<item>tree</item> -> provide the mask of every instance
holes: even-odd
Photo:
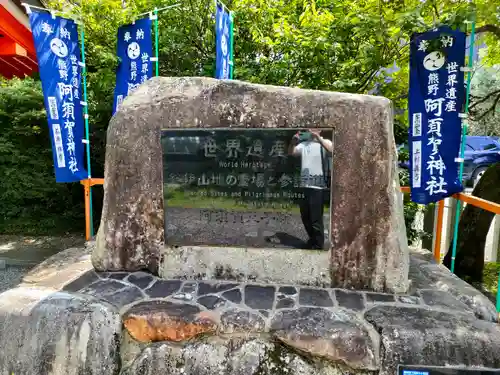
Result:
[[[479,135],[500,136],[500,64],[492,67],[481,67],[476,70],[472,83],[471,96],[472,102],[470,109],[471,118],[469,132],[473,135]]]
[[[412,33],[428,30],[434,23],[444,23],[464,28],[464,22],[475,12],[479,31],[485,31],[484,41],[488,46],[488,53],[484,60],[490,65],[500,61],[499,32],[497,25],[497,0],[477,0],[473,6],[466,1],[446,0],[354,0],[287,0],[234,0],[225,2],[235,13],[235,67],[234,78],[251,82],[360,93],[367,93],[377,87],[378,93],[392,99],[396,108],[395,132],[398,143],[405,139],[407,134],[406,95],[408,87],[408,42]],[[103,176],[103,170],[106,128],[111,118],[116,65],[116,31],[119,26],[132,21],[137,14],[169,5],[176,1],[151,0],[50,0],[46,6],[62,11],[60,15],[79,18],[85,24],[88,92],[90,119],[93,176]],[[159,14],[160,44],[160,75],[179,76],[213,76],[215,65],[214,6],[212,0],[187,0],[179,7]],[[40,144],[50,155],[50,142],[40,139]],[[52,169],[51,159],[44,159],[47,171]],[[99,199],[95,199],[95,214],[100,212]],[[14,174],[8,180],[11,185],[18,176]],[[380,70],[396,65],[399,69]],[[76,183],[71,189],[82,190]],[[15,133],[8,133],[17,142]],[[46,129],[46,124],[40,124],[40,129]],[[63,189],[61,185],[50,189]],[[22,153],[30,154],[26,148]],[[101,192],[97,187],[94,194]],[[42,105],[39,97],[38,108]]]
[[[484,247],[491,222],[495,214],[477,207],[471,205],[467,205],[462,214],[459,224],[458,233],[460,233],[457,244],[455,264],[455,274],[461,278],[471,283],[479,285],[482,283],[484,263]],[[500,189],[498,183],[500,180],[500,162],[489,167],[474,189],[473,195],[492,202],[500,203]],[[444,265],[449,268],[451,267],[452,247],[452,243],[443,261]]]
[[[56,184],[54,180],[53,160],[40,82],[27,78],[23,80],[15,79],[9,81],[0,80],[0,177],[0,232],[22,232],[27,234],[48,231],[62,232],[69,229],[83,230],[83,207],[81,197],[81,190],[78,185]]]

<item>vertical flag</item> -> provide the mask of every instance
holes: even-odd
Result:
[[[117,49],[117,55],[120,61],[116,74],[116,84],[114,98],[113,113],[115,113],[122,101],[140,85],[152,77],[152,66],[151,62],[152,52],[151,20],[148,18],[136,20],[133,24],[121,26],[118,30]]]
[[[442,27],[436,30],[420,34],[416,34],[412,37],[410,51],[409,121],[410,177],[411,195],[414,202],[424,204],[435,202],[463,190],[463,186],[458,176],[458,160],[461,141],[461,113],[465,97],[464,76],[460,69],[465,64],[465,33],[453,30],[448,27]]]
[[[216,71],[215,78],[220,79],[231,79],[232,61],[232,44],[231,40],[232,28],[232,17],[230,13],[224,9],[223,5],[217,2],[216,11]]]
[[[73,20],[53,16],[49,13],[32,11],[30,15],[30,22],[35,45],[46,109],[53,153],[56,182],[66,183],[79,181],[87,178],[88,174],[84,167],[84,132],[82,106],[81,97],[81,76],[80,55],[77,25]]]

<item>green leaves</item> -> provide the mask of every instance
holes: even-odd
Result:
[[[464,29],[464,22],[475,14],[478,30],[489,31],[480,38],[488,47],[483,62],[489,66],[500,63],[500,37],[498,0],[476,0],[472,6],[467,1],[445,0],[390,0],[233,0],[225,2],[234,13],[235,79],[259,83],[358,93],[368,93],[377,87],[377,94],[392,98],[395,109],[395,133],[398,144],[405,139],[407,133],[408,43],[412,33],[425,31],[441,23]],[[0,220],[18,215],[34,215],[51,212],[70,212],[76,215],[84,213],[80,208],[82,197],[80,186],[56,185],[53,176],[50,144],[39,81],[29,80],[0,81],[0,175],[4,177],[0,181]],[[106,128],[111,118],[116,65],[116,35],[118,27],[132,21],[138,14],[179,2],[175,0],[127,0],[125,9],[121,0],[51,0],[47,6],[61,10],[62,15],[82,19],[85,29],[88,96],[91,134],[93,176],[103,176]],[[213,76],[215,67],[215,45],[214,4],[212,0],[185,0],[180,7],[159,13],[160,76]],[[497,81],[484,79],[474,87],[484,89],[475,96],[483,97],[498,86],[486,85]],[[398,70],[380,70],[398,65]],[[95,214],[100,213],[100,206],[95,204]],[[415,211],[411,208],[408,215]]]

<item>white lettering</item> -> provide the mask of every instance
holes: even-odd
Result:
[[[274,143],[269,154],[269,156],[280,157],[285,157],[285,142],[281,140],[278,140],[274,142]]]
[[[418,45],[418,51],[421,51],[426,52],[429,45],[429,41],[427,40],[421,40]]]
[[[442,46],[445,48],[448,47],[452,47],[453,45],[453,41],[454,41],[452,36],[442,36],[441,39]]]
[[[433,118],[435,119],[430,119],[428,122],[428,129],[427,134],[430,134],[435,135],[439,137],[442,137],[441,131],[441,127],[443,120],[442,118]]]
[[[41,31],[46,34],[49,35],[53,33],[53,29],[51,25],[46,22],[43,22],[42,24]]]
[[[424,101],[425,105],[425,108],[427,113],[432,112],[434,112],[435,116],[440,117],[442,112],[442,103],[443,103],[445,99],[443,98],[439,98],[437,99],[427,99]]]
[[[417,137],[422,135],[422,113],[414,113],[413,116],[412,124],[413,132],[412,131],[413,136]]]
[[[421,141],[413,141],[412,144],[412,187],[415,188],[420,188],[421,186]]]
[[[431,172],[429,173],[432,175],[436,174],[433,172],[438,171],[439,175],[443,175],[444,170],[446,170],[446,167],[440,155],[439,154],[437,159],[435,159],[431,154],[429,162],[428,160],[427,163],[427,170]]]
[[[239,152],[243,152],[240,148],[240,140],[236,139],[228,139],[226,142],[226,148],[227,156],[230,158],[238,158],[239,154]]]
[[[425,190],[429,191],[429,195],[435,195],[441,193],[446,194],[448,190],[444,189],[447,184],[444,180],[444,178],[439,176],[437,180],[435,176],[431,176],[431,177],[430,181],[427,181],[427,186]]]

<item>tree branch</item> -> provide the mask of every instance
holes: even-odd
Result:
[[[469,109],[473,109],[478,105],[490,99],[491,99],[492,96],[500,94],[500,89],[492,92],[476,101],[470,105]]]
[[[378,71],[374,69],[370,71],[372,72],[366,73],[365,72],[365,76],[361,82],[356,88],[356,93],[359,93],[363,91],[371,81]]]
[[[495,112],[494,111],[497,105],[500,101],[500,93],[499,93],[490,107],[483,113],[477,118],[477,120],[481,120],[482,119],[491,112]]]
[[[435,21],[438,22],[439,22],[440,16],[437,6],[436,1],[434,1],[433,0],[432,5],[434,11],[435,17]]]
[[[496,37],[500,38],[500,26],[495,25],[491,24],[486,24],[476,29],[476,33],[484,33],[486,32],[493,33]]]

